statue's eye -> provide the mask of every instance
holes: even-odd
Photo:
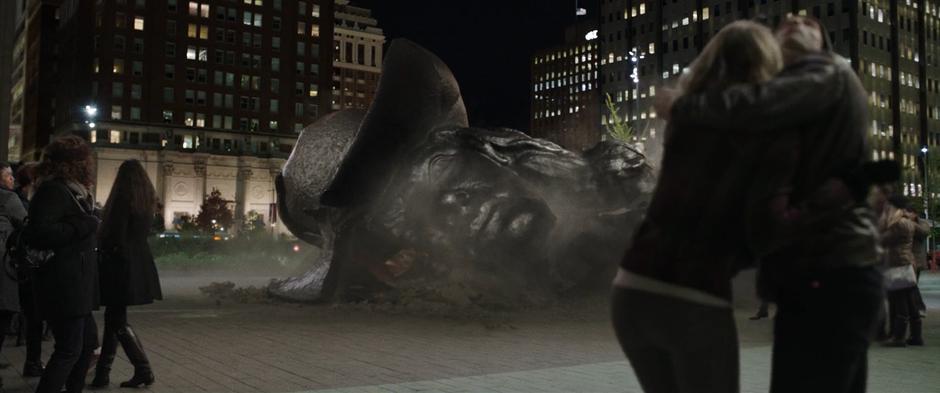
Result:
[[[444,193],[441,198],[441,203],[448,206],[465,206],[469,202],[470,198],[470,194],[464,191],[457,190]]]

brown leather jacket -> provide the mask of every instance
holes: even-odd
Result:
[[[911,265],[915,265],[913,247],[916,224],[906,216],[904,211],[889,205],[887,206],[879,219],[879,227],[882,236],[881,243],[885,251],[884,260],[887,267],[894,267]]]

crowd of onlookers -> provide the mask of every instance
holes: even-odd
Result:
[[[20,163],[15,169],[0,162],[0,250],[4,250],[0,278],[0,327],[9,327],[15,315],[21,315],[19,327],[26,333],[27,354],[22,374],[27,377],[40,377],[37,393],[81,392],[86,385],[85,376],[95,363],[95,376],[89,387],[100,388],[109,386],[111,369],[119,344],[134,367],[133,378],[120,384],[123,388],[151,385],[155,379],[146,354],[138,336],[127,322],[127,306],[151,303],[162,296],[156,268],[147,241],[157,201],[152,183],[141,164],[135,160],[127,160],[120,166],[110,195],[103,208],[99,208],[92,193],[95,173],[91,148],[85,140],[74,135],[55,138],[44,150],[40,161]],[[44,366],[41,349],[45,323],[55,339],[53,352]],[[104,326],[99,346],[99,333],[91,311],[106,305]]]

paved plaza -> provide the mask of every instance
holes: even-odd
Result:
[[[490,313],[467,317],[437,313],[430,315],[401,309],[374,311],[365,306],[306,306],[287,304],[240,304],[214,301],[198,295],[197,288],[219,277],[184,277],[164,274],[168,300],[151,306],[132,308],[128,318],[140,334],[154,366],[157,382],[148,389],[154,392],[638,392],[638,383],[615,343],[604,297],[513,313]],[[940,393],[940,274],[925,276],[924,287],[931,309],[926,330],[927,347],[898,349],[877,347],[871,351],[870,392]],[[742,343],[742,391],[767,392],[770,363],[771,320],[747,321],[755,302],[746,296],[753,284],[747,275],[737,283],[739,325]],[[23,379],[20,374],[25,352],[8,338],[0,360],[12,366],[0,371],[8,392],[32,392],[38,379]],[[132,370],[122,352],[115,364],[110,391],[130,391],[115,386],[130,377]],[[237,278],[241,284],[263,284],[267,277]],[[53,343],[47,342],[44,349],[47,357]]]

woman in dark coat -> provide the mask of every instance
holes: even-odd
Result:
[[[97,343],[97,327],[91,313],[97,304],[97,279],[96,234],[99,221],[94,214],[94,202],[90,190],[93,183],[93,165],[91,149],[85,141],[75,135],[54,139],[44,150],[42,160],[38,167],[39,185],[30,203],[29,218],[23,234],[26,244],[35,249],[50,251],[55,253],[36,269],[36,293],[42,316],[50,323],[55,339],[55,347],[37,387],[37,393],[59,393],[65,385],[67,392],[82,392],[86,375]]]
[[[155,379],[147,357],[137,335],[127,322],[127,306],[148,304],[163,299],[157,271],[147,241],[156,204],[155,190],[141,164],[136,160],[127,160],[120,166],[111,193],[105,206],[99,239],[102,256],[100,264],[100,281],[101,303],[106,306],[102,348],[91,387],[99,388],[107,386],[110,382],[109,376],[119,342],[134,367],[134,375],[130,380],[122,383],[121,387],[138,387],[142,385],[151,385]]]

